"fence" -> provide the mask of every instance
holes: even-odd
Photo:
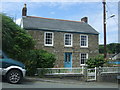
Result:
[[[79,67],[81,68],[44,68],[44,69],[42,68],[38,68],[38,73],[42,72],[43,70],[46,74],[47,75],[52,75],[65,74],[84,74],[84,67]]]
[[[101,69],[101,73],[120,73],[120,67],[101,67],[103,68],[99,68]]]
[[[97,73],[99,73],[99,75],[103,73],[109,73],[107,74],[112,73],[119,73],[120,68],[116,67],[107,67],[95,68],[97,67],[93,68],[81,67],[77,68],[38,68],[38,72],[39,76],[41,73],[45,75],[74,75],[72,76],[76,75],[80,75],[80,74],[84,76],[85,76],[87,81],[93,81],[94,79],[94,82],[97,78]]]

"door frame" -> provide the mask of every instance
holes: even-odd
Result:
[[[64,67],[67,68],[72,68],[72,52],[65,52],[64,55]],[[70,54],[70,67],[65,66],[66,54]]]

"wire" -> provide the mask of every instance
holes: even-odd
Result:
[[[110,11],[107,13],[110,13],[112,15],[113,14],[110,9],[107,3],[106,5],[108,10],[106,11]],[[115,18],[112,18],[117,25],[118,25],[117,20],[116,22]]]

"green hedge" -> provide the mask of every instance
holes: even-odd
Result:
[[[55,60],[55,55],[52,54],[47,52],[48,51],[40,50],[32,50],[28,52],[28,56],[27,57],[29,56],[28,60],[25,60],[25,63],[27,71],[27,75],[33,76],[37,71],[35,70],[38,68],[50,68],[54,67],[54,63],[56,59]]]

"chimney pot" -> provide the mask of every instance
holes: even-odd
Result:
[[[88,23],[88,17],[85,17],[81,18],[81,21],[87,23]]]
[[[24,6],[22,10],[22,16],[27,16],[27,8],[25,3]]]

